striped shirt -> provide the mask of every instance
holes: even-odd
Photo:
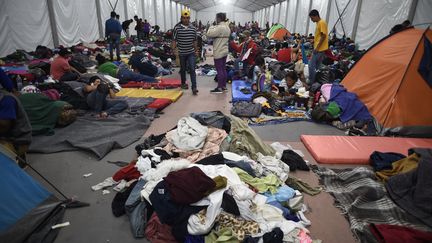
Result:
[[[197,37],[197,33],[195,28],[191,25],[187,27],[181,24],[177,24],[174,29],[173,34],[175,42],[176,40],[178,50],[180,55],[187,55],[195,52],[193,42],[196,41]]]

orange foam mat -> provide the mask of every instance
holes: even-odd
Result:
[[[329,164],[369,164],[369,157],[374,151],[387,152],[395,152],[407,155],[408,149],[416,147],[432,148],[432,139],[408,138],[380,137],[361,137],[339,136],[326,136],[302,135],[301,140],[311,154],[318,163]]]

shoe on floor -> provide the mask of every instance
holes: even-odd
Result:
[[[220,88],[216,88],[212,90],[211,89],[210,93],[215,94],[222,94],[223,92],[224,91]]]
[[[224,92],[227,92],[228,91],[226,87],[222,88],[223,93]]]
[[[198,93],[199,91],[195,89],[195,90],[192,91],[193,96],[194,95],[198,95]]]
[[[188,85],[186,84],[181,84],[181,88],[187,90],[188,89]]]

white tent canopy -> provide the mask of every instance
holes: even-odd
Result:
[[[131,19],[135,14],[147,20],[153,25],[157,24],[164,30],[172,29],[179,20],[181,9],[190,7],[192,20],[200,20],[205,24],[209,21],[213,21],[217,12],[226,12],[229,19],[243,24],[249,21],[257,21],[262,28],[267,23],[280,23],[286,26],[290,32],[305,34],[314,32],[315,26],[309,19],[308,14],[311,9],[317,9],[323,18],[327,20],[330,30],[335,26],[335,31],[338,36],[345,35],[354,39],[363,48],[369,47],[387,34],[392,26],[408,19],[414,24],[432,23],[432,1],[426,0],[272,0],[265,1],[255,0],[72,0],[1,0],[0,5],[0,20],[2,28],[0,30],[0,56],[4,56],[13,52],[17,49],[34,50],[38,44],[50,47],[61,45],[68,46],[83,42],[92,42],[103,36],[105,22],[113,8],[120,17],[120,21]],[[135,22],[129,28],[134,33]]]
[[[428,0],[300,0],[287,0],[259,10],[253,13],[253,20],[258,22],[260,26],[265,26],[267,20],[270,24],[277,23],[285,25],[290,32],[304,34],[314,33],[315,28],[314,23],[310,21],[308,14],[310,10],[315,9],[319,11],[321,17],[327,21],[330,32],[334,26],[337,37],[342,37],[344,34],[353,39],[359,44],[360,48],[368,48],[388,34],[390,30],[394,25],[399,24],[405,20],[409,20],[415,25],[420,25],[417,27],[426,27],[432,23],[432,1]],[[280,14],[275,17],[273,9],[280,9],[285,14]]]

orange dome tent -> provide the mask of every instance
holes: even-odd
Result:
[[[290,37],[291,35],[289,31],[282,25],[281,24],[277,24],[271,28],[267,34],[267,38],[281,41],[285,39],[283,38],[286,36]]]
[[[384,127],[388,128],[404,126],[432,126],[432,114],[431,110],[432,98],[432,82],[431,78],[432,62],[432,32],[429,28],[425,30],[410,28],[403,31],[398,32],[383,39],[370,48],[351,69],[345,78],[343,79],[342,84],[351,92],[356,93],[361,101],[365,103],[371,113]],[[421,74],[421,70],[426,71],[426,75]]]

